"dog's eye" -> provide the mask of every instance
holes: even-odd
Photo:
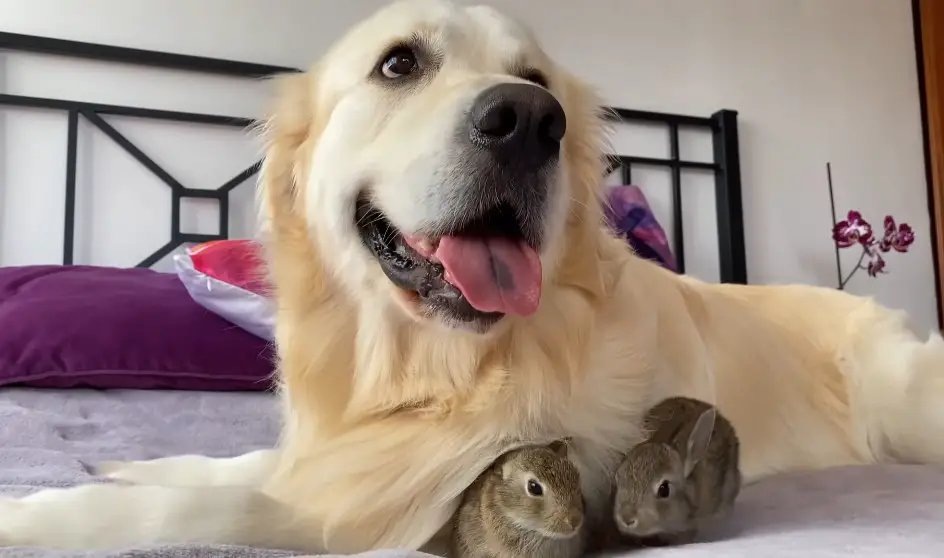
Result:
[[[671,494],[671,486],[668,480],[663,480],[660,484],[657,489],[657,497],[661,499],[668,498]]]
[[[543,496],[544,492],[543,486],[537,481],[533,479],[529,479],[527,483],[527,492],[532,496],[538,497]]]
[[[404,47],[400,47],[391,51],[385,56],[380,68],[382,75],[389,79],[396,79],[413,73],[417,67],[417,60],[413,51]]]
[[[522,73],[521,78],[531,82],[541,87],[548,88],[548,81],[545,75],[541,72],[537,70],[532,69],[526,71]]]

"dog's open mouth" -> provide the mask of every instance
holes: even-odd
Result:
[[[422,299],[439,310],[447,310],[453,317],[467,321],[491,318],[495,320],[506,314],[528,316],[536,311],[540,300],[542,276],[541,264],[536,248],[524,238],[514,212],[510,206],[500,204],[448,233],[433,238],[407,235],[397,230],[381,211],[362,196],[357,202],[355,218],[363,242],[378,260],[389,279],[401,288],[414,292]]]

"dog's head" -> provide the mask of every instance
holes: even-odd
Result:
[[[548,286],[563,277],[562,265],[586,267],[570,277],[595,273],[584,252],[600,221],[595,189],[600,180],[601,129],[597,102],[587,90],[546,56],[528,29],[490,8],[459,6],[443,0],[411,0],[390,5],[348,32],[309,73],[289,78],[276,113],[269,122],[269,146],[263,179],[263,202],[270,228],[304,228],[325,270],[354,297],[379,311],[391,303],[412,318],[477,332],[485,332],[507,315],[534,315]]]

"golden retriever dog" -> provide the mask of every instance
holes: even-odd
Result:
[[[680,394],[715,402],[739,430],[746,483],[785,471],[887,461],[944,463],[944,344],[936,332],[926,343],[907,330],[903,314],[837,290],[807,286],[746,286],[704,283],[639,259],[602,225],[601,198],[606,132],[600,101],[587,86],[549,59],[527,28],[488,7],[455,5],[444,0],[416,0],[392,4],[350,30],[309,72],[281,79],[277,101],[264,129],[268,144],[260,191],[265,245],[278,308],[277,339],[284,429],[278,448],[228,459],[182,456],[147,462],[102,464],[100,472],[123,482],[41,491],[25,498],[0,500],[0,543],[87,549],[182,541],[349,552],[386,547],[434,549],[463,489],[499,454],[519,443],[572,437],[571,454],[580,471],[591,521],[605,513],[611,475],[622,452],[640,439],[639,417],[663,397]]]

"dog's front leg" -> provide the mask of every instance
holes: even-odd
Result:
[[[323,553],[318,527],[296,521],[291,509],[259,491],[243,487],[172,487],[107,484],[92,484],[72,488],[43,490],[19,499],[0,499],[0,546],[17,546],[71,549],[107,549],[162,544],[225,544]]]
[[[239,486],[259,488],[275,471],[277,459],[277,450],[258,450],[230,458],[214,458],[198,455],[182,455],[142,461],[112,461],[99,463],[95,467],[95,473],[112,479],[140,484],[183,487],[187,486],[200,487]]]

